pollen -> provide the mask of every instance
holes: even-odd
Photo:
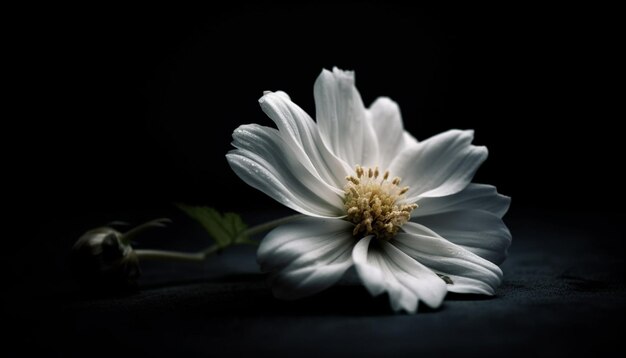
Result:
[[[353,235],[374,235],[379,239],[388,240],[394,237],[402,225],[409,221],[412,212],[418,205],[403,203],[404,196],[410,188],[400,186],[401,178],[395,177],[390,179],[390,174],[388,170],[381,175],[378,167],[370,168],[364,168],[357,165],[355,169],[356,175],[346,177],[347,183],[345,187],[344,205],[346,212],[347,220],[355,224]]]

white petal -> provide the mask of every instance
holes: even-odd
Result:
[[[419,142],[415,137],[408,132],[406,131],[404,131],[403,136],[404,143],[406,148],[413,146]]]
[[[435,308],[441,304],[446,293],[446,285],[436,274],[418,262],[408,256],[389,243],[378,240],[373,240],[371,235],[360,240],[354,248],[352,255],[356,270],[364,285],[372,295],[377,295],[387,291],[393,309],[397,311],[403,309],[413,314],[417,309],[418,301],[422,300],[429,306]]]
[[[353,226],[344,220],[319,219],[307,217],[281,226],[268,233],[258,249],[257,258],[262,270],[266,272],[273,272],[271,279],[274,295],[279,298],[286,299],[294,299],[311,295],[329,287],[338,281],[352,264],[351,252],[355,242],[351,232]]]
[[[309,159],[302,162],[309,172],[321,178],[335,188],[337,193],[341,193],[345,184],[345,178],[353,168],[330,152],[321,139],[317,126],[310,116],[289,99],[288,95],[283,92],[266,92],[259,102],[262,109],[277,125],[280,135],[291,150],[301,158]]]
[[[354,84],[354,73],[350,71],[344,71],[334,68],[332,72],[323,70],[316,80],[314,87],[314,92],[316,108],[316,118],[322,138],[334,154],[343,159],[352,167],[358,164],[368,166],[377,164],[378,158],[378,146],[374,130],[366,117],[366,111],[361,98]]]
[[[438,273],[448,276],[454,284],[447,284],[448,291],[460,293],[475,293],[489,295],[495,294],[495,288],[499,286],[502,278],[502,272],[498,266],[443,238],[424,226],[413,223],[408,223],[403,226],[405,233],[399,233],[390,241],[393,245],[421,263]]]
[[[400,110],[398,104],[386,97],[380,97],[370,106],[367,117],[373,128],[377,138],[379,151],[378,166],[384,170],[388,169],[394,158],[403,150],[417,143],[417,142],[411,135],[404,131]]]
[[[430,138],[417,144],[404,151],[392,162],[390,170],[393,175],[400,176],[404,185],[410,186],[406,201],[415,203],[419,198],[444,196],[456,193],[464,189],[470,182],[475,172],[487,156],[487,148],[470,145],[473,138],[473,131],[450,130]]]
[[[269,163],[277,172],[282,173],[285,178],[287,173],[292,175],[299,187],[301,186],[314,194],[318,198],[317,200],[329,205],[334,206],[340,213],[343,209],[343,192],[339,195],[334,191],[332,186],[323,181],[319,176],[309,172],[302,163],[307,161],[303,152],[292,152],[288,146],[280,136],[276,129],[253,124],[241,126],[233,132],[233,145],[237,148],[254,153]]]
[[[455,194],[447,196],[423,198],[418,201],[419,208],[413,212],[413,217],[424,216],[453,211],[464,210],[482,210],[490,212],[501,218],[508,210],[510,203],[510,198],[506,196],[498,194],[495,187],[490,185],[470,183],[465,189]]]
[[[459,211],[447,212],[429,216],[414,218],[411,220],[427,227],[442,237],[456,244],[461,246],[483,258],[488,260],[496,264],[501,264],[507,256],[507,251],[512,242],[511,234],[507,227],[498,215],[486,211],[478,210],[461,210]],[[405,230],[410,233],[412,226],[407,224]]]
[[[249,185],[261,191],[286,206],[303,214],[319,217],[340,217],[345,214],[336,207],[328,203],[322,202],[316,194],[300,182],[293,174],[288,171],[282,171],[277,169],[264,159],[258,155],[248,150],[237,149],[229,152],[226,156],[228,162],[235,173]]]

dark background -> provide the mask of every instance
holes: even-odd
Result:
[[[564,240],[570,259],[579,249],[590,254],[590,262],[597,264],[606,252],[623,257],[622,234],[616,229],[624,214],[622,134],[618,128],[616,74],[612,66],[621,43],[615,39],[617,24],[610,9],[590,8],[513,7],[419,8],[378,2],[325,5],[291,4],[222,5],[210,8],[69,8],[35,9],[21,14],[9,34],[6,73],[11,78],[8,101],[16,110],[7,113],[3,130],[7,205],[13,211],[2,261],[9,278],[5,307],[19,322],[37,300],[48,303],[27,318],[20,344],[40,343],[34,336],[59,317],[51,313],[61,307],[72,313],[67,327],[45,338],[53,352],[68,351],[70,332],[93,329],[92,318],[103,319],[109,312],[109,303],[75,303],[76,291],[67,271],[67,253],[74,240],[85,230],[117,219],[136,223],[164,215],[191,226],[170,204],[182,201],[240,212],[258,222],[258,213],[279,210],[282,206],[241,182],[231,171],[224,156],[230,148],[231,132],[242,123],[272,124],[256,103],[263,90],[283,90],[313,117],[313,82],[323,67],[356,70],[357,86],[367,106],[378,96],[389,96],[400,104],[406,128],[420,140],[451,128],[476,129],[475,144],[488,146],[490,155],[474,180],[496,185],[500,192],[514,198],[508,221],[522,251],[543,252],[544,237],[555,252]],[[352,311],[344,300],[362,300],[366,295],[336,291],[296,308],[273,302],[264,287],[251,292],[271,308],[244,301],[244,315],[280,316],[287,307],[288,315],[327,315],[326,308],[336,301],[353,316],[371,314],[365,303]],[[183,319],[199,308],[204,315],[221,317],[227,325],[233,325],[230,312],[241,310],[228,296],[215,299],[224,311],[201,308],[195,289],[171,293],[183,307],[182,322],[200,323]],[[162,322],[147,318],[168,309],[168,295],[153,299],[136,331],[132,322],[125,322],[127,333],[152,340],[145,325],[179,324],[180,317],[168,316]],[[522,283],[504,284],[502,310],[528,301]],[[614,281],[623,282],[623,267],[613,263],[603,269]],[[536,306],[551,323],[562,319],[551,306]],[[623,313],[623,301],[601,308]],[[388,308],[383,298],[373,307],[376,315]],[[560,291],[564,281],[560,275],[549,282]],[[142,296],[125,309],[144,307]],[[585,306],[592,298],[578,297],[575,305]],[[561,330],[559,325],[538,325],[545,330]],[[233,336],[222,337],[231,345],[239,344]],[[518,256],[511,258],[513,263],[529,264]],[[565,341],[583,338],[562,333]],[[552,261],[548,254],[533,265]],[[276,322],[287,334],[293,328]],[[559,256],[564,266],[577,266]],[[602,237],[597,245],[586,238]],[[250,295],[245,289],[235,298]],[[589,323],[582,319],[575,328]],[[597,322],[609,322],[604,315]]]
[[[87,9],[79,16],[59,10],[32,18],[25,27],[31,38],[23,43],[22,82],[31,97],[18,124],[24,132],[24,141],[14,150],[19,156],[17,173],[25,200],[59,216],[96,210],[143,209],[157,204],[178,201],[203,203],[230,210],[275,208],[280,206],[241,182],[229,168],[223,155],[230,149],[231,132],[242,123],[272,124],[256,103],[263,90],[282,90],[314,117],[313,83],[322,68],[337,67],[356,70],[357,85],[367,106],[378,96],[389,96],[400,104],[406,128],[420,140],[450,128],[476,129],[476,144],[488,146],[491,155],[476,177],[477,182],[491,183],[514,200],[512,211],[520,208],[576,211],[623,210],[622,179],[615,169],[621,164],[621,132],[616,129],[618,118],[609,109],[615,97],[607,88],[613,77],[609,67],[616,48],[611,38],[614,23],[600,9],[568,8],[451,8],[423,9],[379,3],[337,5],[237,5],[203,9]]]

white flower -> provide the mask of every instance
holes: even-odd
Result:
[[[292,209],[307,216],[274,229],[263,240],[258,251],[258,261],[263,271],[270,272],[274,296],[286,299],[300,298],[324,290],[338,281],[354,265],[359,278],[373,296],[387,292],[393,309],[416,312],[419,300],[434,308],[439,306],[447,292],[470,293],[493,295],[502,278],[502,272],[498,266],[505,258],[512,236],[501,219],[509,207],[510,199],[497,193],[494,186],[470,183],[475,172],[487,156],[487,148],[472,145],[473,131],[450,130],[420,142],[404,130],[399,108],[396,103],[387,98],[378,98],[369,108],[365,107],[354,84],[354,74],[334,68],[332,72],[323,70],[315,82],[314,89],[317,123],[283,92],[266,92],[259,101],[263,110],[276,124],[279,130],[254,124],[240,126],[233,134],[235,149],[227,154],[228,163],[242,180]]]

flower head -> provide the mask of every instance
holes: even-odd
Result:
[[[258,250],[258,259],[262,270],[271,273],[274,295],[280,298],[293,299],[314,294],[335,284],[352,266],[370,294],[388,293],[392,309],[416,312],[419,300],[431,307],[438,307],[447,292],[472,293],[493,295],[503,275],[498,266],[504,259],[512,237],[501,219],[509,207],[510,198],[497,194],[494,186],[471,183],[474,173],[487,156],[487,148],[472,145],[473,131],[450,130],[420,142],[404,130],[399,108],[396,103],[387,98],[378,98],[369,108],[365,107],[354,84],[354,73],[335,68],[331,71],[323,70],[315,83],[316,122],[283,92],[266,92],[259,101],[263,110],[275,123],[278,129],[253,124],[240,126],[233,134],[235,149],[227,154],[228,163],[242,180],[290,208],[306,215],[300,219],[276,228],[265,237]]]

